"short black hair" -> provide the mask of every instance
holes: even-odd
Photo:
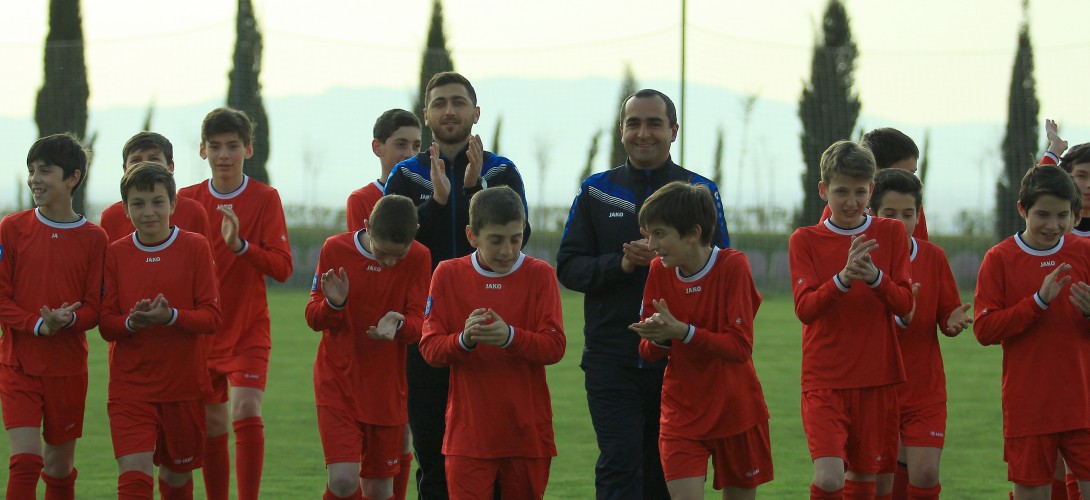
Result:
[[[433,76],[428,83],[425,89],[423,106],[427,108],[430,101],[430,91],[437,87],[453,83],[461,84],[465,87],[469,95],[471,102],[475,107],[477,104],[477,96],[473,87],[469,80],[459,73],[451,71],[437,73]]]
[[[881,207],[884,196],[890,191],[913,196],[916,208],[918,212],[922,205],[922,183],[915,175],[907,171],[899,169],[884,169],[877,172],[874,179],[875,185],[869,203],[872,213]]]
[[[34,161],[41,161],[50,165],[55,165],[63,170],[63,179],[69,179],[76,171],[80,171],[80,178],[70,192],[74,194],[87,178],[87,169],[89,157],[89,153],[82,145],[74,133],[69,132],[54,134],[40,138],[33,144],[28,152],[26,161],[28,168]]]
[[[1077,217],[1082,207],[1082,197],[1071,175],[1056,165],[1045,165],[1038,167],[1030,167],[1021,181],[1018,200],[1023,210],[1028,212],[1041,196],[1050,195],[1071,203],[1073,213]]]
[[[414,240],[418,227],[418,217],[416,208],[411,199],[404,196],[393,194],[388,194],[379,199],[369,217],[367,223],[367,230],[372,238],[401,245],[410,243]]]
[[[872,152],[875,158],[877,169],[884,169],[900,161],[910,158],[918,159],[920,154],[917,146],[911,138],[897,129],[886,127],[872,130],[864,135],[860,141],[861,144]]]
[[[139,151],[156,148],[161,150],[168,164],[173,162],[173,150],[172,143],[164,136],[154,132],[144,131],[138,133],[130,138],[123,147],[122,155],[123,167],[127,161],[129,154]]]
[[[1059,163],[1060,167],[1069,173],[1073,172],[1072,171],[1075,164],[1090,163],[1090,143],[1084,143],[1075,146],[1068,150],[1063,156]]]
[[[201,135],[202,142],[207,142],[212,135],[231,132],[236,132],[245,146],[253,144],[255,124],[244,111],[226,107],[219,107],[208,113],[202,122]]]
[[[666,112],[670,127],[675,126],[678,122],[676,108],[672,100],[666,95],[658,90],[650,89],[642,89],[630,95],[623,100],[620,111],[620,121],[623,126],[625,119],[625,107],[630,100],[634,98],[648,98],[657,97],[663,100],[666,106]]]
[[[639,225],[644,228],[651,224],[660,223],[673,228],[683,237],[693,233],[698,226],[701,230],[700,243],[706,246],[711,245],[718,216],[712,194],[708,187],[702,184],[694,185],[679,181],[673,181],[654,192],[641,206],[638,216]]]
[[[123,203],[127,204],[129,191],[134,188],[139,191],[152,192],[157,184],[162,184],[166,189],[169,198],[173,203],[176,199],[176,183],[173,175],[166,166],[159,163],[142,161],[137,163],[127,170],[123,176],[120,183],[121,194]]]
[[[517,221],[525,225],[526,216],[525,207],[521,198],[514,190],[507,186],[498,186],[484,189],[473,196],[470,202],[469,211],[469,223],[471,230],[474,234],[480,234],[481,230],[490,225],[504,225]]]
[[[414,127],[420,130],[421,126],[419,120],[414,114],[402,109],[391,109],[381,114],[374,124],[373,133],[373,138],[385,143],[397,130],[403,127]]]

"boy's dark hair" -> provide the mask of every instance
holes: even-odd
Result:
[[[1090,143],[1084,143],[1075,146],[1068,150],[1063,156],[1059,163],[1060,167],[1069,173],[1073,172],[1072,171],[1075,164],[1090,163]]]
[[[717,213],[712,195],[709,189],[703,185],[693,185],[679,181],[674,181],[663,186],[646,199],[639,212],[638,219],[640,226],[644,228],[651,224],[660,223],[676,229],[681,236],[692,234],[699,226],[701,232],[700,237],[700,245],[710,246],[717,218]]]
[[[40,138],[30,148],[27,155],[27,166],[36,161],[41,161],[47,164],[59,166],[63,173],[63,179],[69,179],[76,171],[80,171],[80,178],[70,192],[74,194],[87,178],[88,152],[82,145],[77,137],[72,132],[59,133]]]
[[[244,145],[248,146],[253,142],[255,125],[244,111],[220,106],[207,114],[202,123],[201,130],[201,136],[202,142],[207,142],[212,135],[229,132],[237,132]]]
[[[125,172],[120,183],[122,202],[127,205],[129,191],[133,189],[146,192],[152,192],[157,184],[162,184],[166,189],[169,198],[172,203],[176,200],[176,185],[174,177],[164,164],[142,161],[134,165]]]
[[[1045,165],[1038,167],[1031,167],[1022,178],[1020,186],[1018,201],[1023,209],[1028,212],[1042,196],[1051,195],[1062,200],[1071,202],[1072,212],[1076,218],[1082,209],[1082,197],[1070,174],[1055,165]]]
[[[515,222],[525,223],[525,208],[522,200],[514,190],[506,186],[489,187],[474,195],[470,202],[469,211],[469,219],[471,231],[475,234],[479,234],[482,229],[490,225],[504,225]]]
[[[881,207],[884,196],[889,192],[895,192],[912,196],[915,200],[915,206],[918,213],[922,205],[922,183],[915,175],[907,171],[899,169],[886,169],[878,171],[874,178],[875,185],[869,203],[872,213],[876,211]]]
[[[820,160],[821,179],[827,187],[835,176],[841,175],[860,180],[873,180],[876,172],[874,156],[869,149],[850,141],[841,140],[828,147],[824,152]]]
[[[144,131],[138,133],[130,138],[123,147],[122,155],[123,167],[127,161],[129,155],[134,152],[155,148],[161,150],[167,163],[173,163],[173,148],[171,142],[164,136],[154,132]]]
[[[465,87],[474,106],[477,106],[477,97],[474,89],[469,80],[459,73],[451,71],[436,73],[428,83],[425,89],[424,98],[425,98],[424,107],[427,108],[430,101],[430,91],[437,87],[453,83],[461,84]]]
[[[870,150],[874,155],[877,168],[884,169],[900,161],[910,158],[918,159],[920,154],[917,146],[911,138],[897,129],[886,127],[873,130],[865,134],[861,139],[860,144]]]
[[[620,111],[620,122],[623,127],[625,119],[625,107],[630,100],[634,98],[648,98],[657,97],[663,100],[666,106],[666,112],[670,128],[678,123],[677,117],[676,108],[672,100],[662,92],[652,89],[642,89],[630,95],[623,100]]]
[[[402,109],[392,109],[385,112],[376,120],[373,130],[373,138],[385,143],[396,131],[402,127],[414,127],[420,130],[421,126],[419,120],[414,114]]]
[[[367,230],[372,238],[400,245],[409,244],[414,240],[418,226],[417,210],[411,199],[400,195],[390,194],[380,198],[373,209],[367,221]]]

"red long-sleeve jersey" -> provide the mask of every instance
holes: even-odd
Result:
[[[549,457],[556,455],[552,423],[551,403],[544,366],[557,363],[563,356],[566,343],[558,287],[554,270],[545,262],[521,254],[511,271],[505,274],[494,273],[481,266],[476,252],[468,256],[441,262],[434,272],[420,347],[423,357],[432,366],[450,366],[450,386],[443,454],[476,458]],[[480,344],[468,350],[460,337],[466,320],[476,308],[491,308],[510,326],[512,337],[504,348]]]
[[[231,193],[219,193],[214,190],[209,180],[181,189],[178,196],[194,199],[204,207],[211,228],[221,228],[223,216],[217,209],[220,205],[232,208],[239,220],[239,236],[244,242],[243,250],[236,254],[227,246],[221,234],[211,240],[221,294],[222,328],[212,339],[208,358],[211,364],[253,348],[270,349],[270,322],[266,296],[265,275],[282,282],[290,277],[292,270],[292,257],[281,200],[276,190],[246,176],[240,187]]]
[[[919,211],[919,218],[912,235],[915,239],[926,241],[928,240],[928,233],[924,211],[921,204]],[[827,220],[831,215],[831,210],[828,205],[826,205],[820,218],[820,222]]]
[[[25,373],[36,376],[67,376],[87,372],[87,345],[85,332],[99,324],[102,275],[107,237],[105,231],[83,218],[71,223],[62,223],[50,220],[35,209],[7,215],[0,222],[0,324],[3,334],[0,338],[0,364],[18,367]],[[49,336],[35,336],[42,321],[40,311],[43,306],[57,308],[66,303],[80,302],[73,323]]]
[[[322,334],[313,373],[316,404],[340,409],[354,416],[357,421],[384,426],[393,426],[407,423],[406,345],[419,341],[431,272],[431,256],[426,247],[414,240],[406,257],[391,268],[382,268],[371,253],[360,244],[361,231],[345,233],[328,238],[322,248],[305,314],[308,325]],[[337,308],[327,301],[321,288],[321,273],[344,268],[348,277],[349,291],[346,303]],[[368,328],[375,325],[390,311],[401,313],[405,319],[393,341],[370,339],[367,334]]]
[[[909,247],[903,224],[897,220],[877,218],[868,215],[862,225],[852,229],[838,228],[827,219],[816,225],[797,229],[789,240],[789,254],[795,312],[803,324],[802,390],[872,387],[903,382],[905,378],[896,335],[893,315],[902,316],[911,311],[912,299],[909,277],[910,270]],[[858,280],[846,287],[835,277],[845,266],[852,238],[861,234],[878,241],[878,247],[869,255],[880,272],[877,282],[871,285]]]
[[[348,231],[353,232],[366,227],[364,221],[368,219],[376,204],[383,195],[383,188],[379,181],[376,180],[359,189],[354,190],[348,198],[346,211]]]
[[[944,251],[935,244],[913,238],[911,253],[911,282],[920,286],[916,300],[915,312],[909,326],[905,329],[899,325],[898,332],[902,359],[907,378],[906,383],[898,386],[898,402],[903,412],[945,402],[947,398],[944,367],[936,330],[945,332],[946,323],[951,313],[961,305],[960,296]]]
[[[1045,277],[1061,264],[1070,264],[1071,283],[1090,282],[1090,242],[1083,238],[1063,237],[1054,248],[1042,251],[1029,248],[1018,235],[1003,240],[987,252],[979,272],[974,303],[975,311],[974,332],[982,345],[1002,344],[1003,351],[1002,398],[1005,437],[1016,437],[1090,428],[1090,356],[1090,322],[1070,301],[1070,286],[1065,286],[1049,304],[1045,305],[1037,294]]]
[[[170,223],[175,226],[187,231],[200,234],[210,241],[219,235],[218,226],[216,233],[210,232],[207,214],[201,204],[192,199],[178,197],[174,213],[170,215]],[[102,213],[100,219],[100,226],[106,231],[109,241],[113,242],[134,232],[135,228],[126,214],[123,202],[119,201],[106,208]]]
[[[651,262],[643,299],[641,319],[646,319],[657,311],[652,304],[652,300],[664,300],[671,314],[680,321],[690,325],[690,334],[683,340],[671,340],[668,348],[643,338],[640,343],[640,356],[650,361],[656,361],[666,355],[669,359],[663,381],[660,432],[664,435],[696,440],[717,439],[741,433],[768,419],[769,414],[752,361],[753,321],[762,299],[754,285],[747,259],[740,251],[713,247],[711,257],[703,269],[691,277],[682,277],[678,269],[665,268],[658,256]]]
[[[109,356],[110,372],[109,397],[143,401],[160,402],[198,399],[209,395],[211,388],[205,353],[206,347],[205,335],[213,334],[221,324],[220,300],[210,245],[204,236],[175,227],[166,241],[153,246],[141,245],[135,233],[114,242],[107,248],[100,334],[110,345]],[[132,306],[142,299],[153,299],[161,293],[175,312],[170,323],[132,331],[125,325]]]

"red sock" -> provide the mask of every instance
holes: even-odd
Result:
[[[411,452],[401,456],[400,463],[400,468],[398,473],[394,478],[394,500],[406,500],[408,483],[410,477],[413,455]]]
[[[810,488],[811,493],[810,498],[812,500],[843,500],[843,494],[844,490],[840,489],[832,492],[825,491],[811,483]]]
[[[337,496],[328,489],[328,483],[325,492],[323,496],[323,500],[363,500],[361,487],[357,487],[355,492],[346,497],[341,497]]]
[[[907,465],[901,462],[897,462],[894,473],[894,479],[892,493],[892,500],[909,500],[908,491],[909,482]]]
[[[918,487],[910,484],[908,486],[908,496],[909,500],[938,500],[941,489],[941,484],[937,483],[933,487],[927,488]]]
[[[28,453],[12,455],[9,460],[9,477],[6,495],[6,500],[16,500],[28,498],[36,498],[36,487],[44,465],[42,456]]]
[[[45,491],[45,500],[74,500],[75,496],[75,482],[79,472],[74,468],[66,478],[54,478],[43,473],[41,477],[46,486]]]
[[[1064,481],[1053,477],[1052,481],[1051,496],[1051,500],[1068,500],[1068,495],[1066,485]]]
[[[873,481],[861,481],[845,480],[845,484],[843,490],[843,498],[846,500],[871,500],[875,498],[876,494],[876,483]]]
[[[1066,484],[1067,498],[1070,500],[1081,500],[1081,493],[1078,485],[1078,481],[1073,474],[1067,472],[1066,477]]]
[[[158,484],[159,482],[160,500],[193,500],[193,480],[186,481],[188,482],[182,486],[176,487],[172,486],[161,478],[159,478]]]
[[[261,417],[251,417],[233,422],[235,438],[236,479],[237,483],[239,500],[257,500],[258,498],[263,467],[265,440],[263,430],[263,421]]]
[[[202,473],[204,481],[207,500],[227,500],[229,495],[230,479],[230,456],[228,446],[228,433],[223,435],[206,438],[205,447],[205,455],[203,460]]]
[[[152,477],[144,472],[134,470],[130,470],[119,475],[118,480],[118,500],[146,500],[154,498],[154,486]]]

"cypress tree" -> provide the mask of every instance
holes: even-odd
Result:
[[[606,169],[625,164],[627,158],[627,154],[621,141],[621,135],[620,124],[621,112],[618,107],[618,116],[617,125],[613,127],[610,162]],[[639,90],[631,65],[627,64],[625,66],[620,99],[616,102],[621,103],[625,99]]]
[[[253,154],[244,164],[244,173],[254,179],[266,184],[271,183],[266,165],[270,154],[269,133],[269,123],[261,95],[260,76],[263,42],[251,0],[238,0],[238,11],[236,21],[236,40],[232,69],[229,75],[229,85],[227,99],[227,106],[244,111],[255,124],[253,147]]]
[[[1002,151],[1004,166],[996,185],[996,239],[1000,240],[1010,236],[1023,228],[1016,206],[1020,182],[1027,169],[1034,165],[1039,137],[1038,123],[1039,103],[1035,88],[1033,53],[1027,22],[1023,21],[1020,32],[1017,52],[1013,64],[1008,105],[1008,119],[1005,136],[1002,143]],[[1028,8],[1024,2],[1023,9]]]
[[[433,8],[427,42],[422,56],[419,89],[413,109],[422,125],[422,150],[430,147],[432,140],[431,130],[425,123],[425,119],[422,112],[426,104],[425,88],[435,74],[447,71],[453,71],[454,67],[450,52],[446,47],[445,35],[443,29],[443,14],[441,0],[433,0]]]

